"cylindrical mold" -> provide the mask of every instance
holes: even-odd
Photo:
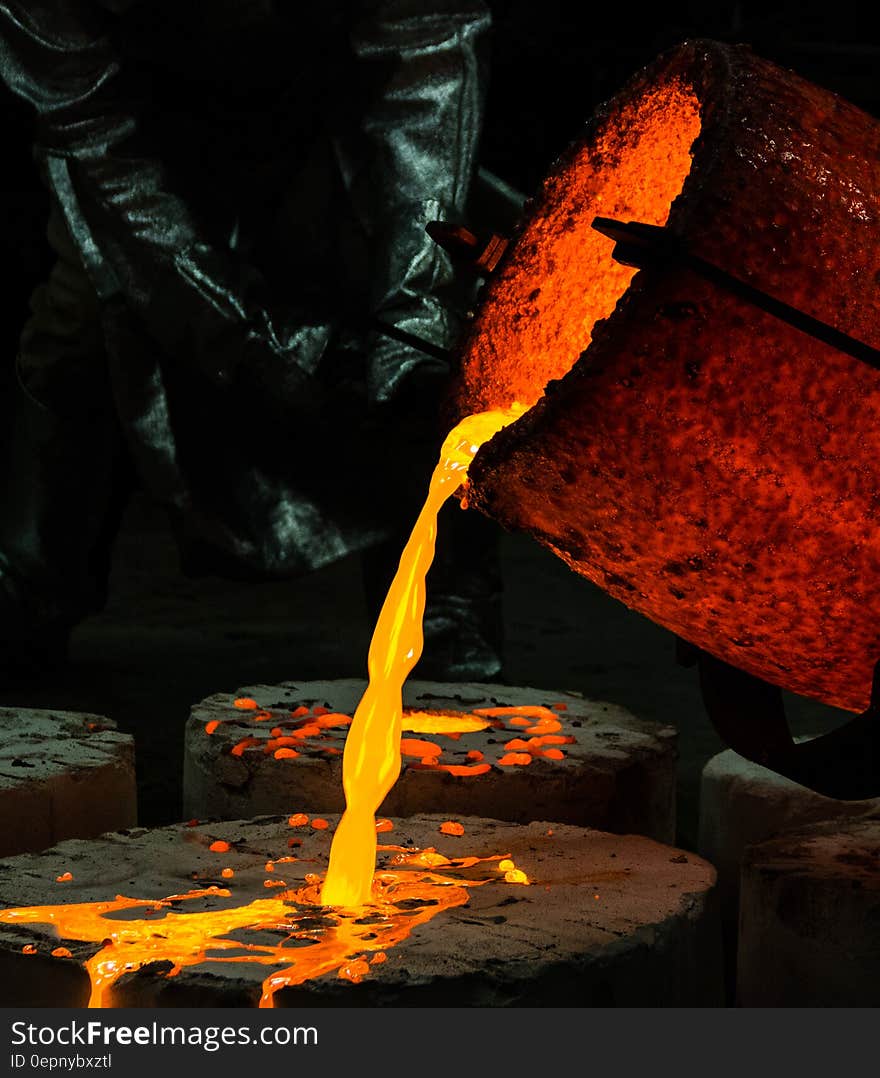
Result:
[[[872,669],[880,654],[880,372],[677,265],[634,272],[612,260],[613,243],[590,228],[595,215],[667,226],[698,256],[768,294],[875,348],[880,347],[880,125],[855,107],[738,47],[691,41],[658,60],[603,109],[545,182],[486,291],[463,348],[457,407],[464,413],[519,401],[534,407],[481,450],[472,467],[467,501],[509,528],[525,530],[610,594],[719,658],[785,688],[858,712],[868,704]]]
[[[745,1007],[877,1007],[880,1003],[880,939],[876,928],[880,920],[880,874],[878,870],[879,820],[865,820],[824,824],[747,848],[743,861],[737,969],[737,1003]]]
[[[487,683],[442,683],[411,680],[405,685],[401,774],[379,808],[380,815],[407,817],[441,812],[525,823],[537,819],[588,826],[620,834],[643,834],[667,843],[675,838],[675,729],[638,719],[623,708],[566,693]],[[183,798],[184,817],[232,819],[291,812],[342,812],[345,807],[342,772],[349,723],[366,688],[366,681],[341,679],[245,687],[235,697],[219,693],[194,705],[185,731]],[[243,710],[241,703],[259,705]]]
[[[111,834],[89,843],[70,841],[45,852],[0,863],[0,1007],[85,1007],[91,982],[100,982],[104,1007],[255,1007],[270,977],[283,985],[272,998],[277,1007],[519,1007],[544,1008],[623,1007],[715,1007],[721,1004],[720,952],[714,868],[697,857],[638,835],[615,835],[547,821],[518,824],[456,816],[457,830],[445,832],[446,814],[395,819],[379,837],[379,873],[397,875],[400,888],[355,918],[349,910],[315,906],[301,890],[313,874],[324,875],[337,819],[273,817]],[[407,898],[407,880],[424,874],[424,856],[442,881]],[[512,860],[532,883],[506,879],[504,862]],[[74,877],[62,886],[54,881],[63,867]],[[466,885],[458,900],[445,899]]]
[[[99,715],[15,707],[0,709],[0,857],[40,851],[68,838],[92,838],[107,832],[135,826],[137,819],[137,799],[133,736],[119,732],[114,721]]]

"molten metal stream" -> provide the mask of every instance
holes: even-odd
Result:
[[[464,419],[448,434],[431,478],[427,498],[403,552],[377,622],[368,654],[369,683],[352,721],[343,758],[343,783],[347,806],[335,833],[321,900],[326,905],[355,907],[371,902],[376,852],[375,814],[401,770],[402,686],[424,649],[422,624],[426,597],[425,578],[433,560],[439,509],[465,480],[470,462],[483,444],[526,411],[517,403],[509,408],[474,414]]]

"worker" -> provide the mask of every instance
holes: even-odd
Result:
[[[166,509],[179,546],[183,573],[250,580],[294,577],[361,550],[371,613],[376,613],[443,438],[438,418],[469,292],[424,230],[430,220],[463,221],[474,177],[484,102],[489,12],[479,0],[385,0],[307,5],[262,0],[0,0],[0,75],[10,91],[33,107],[35,161],[51,198],[47,236],[56,260],[47,280],[35,290],[17,354],[15,400],[6,402],[0,531],[0,667],[6,676],[42,674],[63,664],[72,627],[104,604],[114,541],[129,494],[137,484]],[[501,667],[500,590],[494,525],[456,508],[447,514],[430,585],[421,675],[458,680],[497,677]],[[407,343],[375,333],[376,319],[404,332]]]

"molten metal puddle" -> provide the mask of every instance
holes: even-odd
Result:
[[[338,976],[359,984],[412,929],[441,913],[468,902],[468,889],[493,882],[527,884],[526,875],[506,856],[446,858],[433,848],[414,850],[398,846],[379,846],[378,850],[392,854],[387,867],[374,873],[371,904],[356,908],[329,907],[320,903],[321,877],[308,873],[305,885],[292,888],[275,875],[276,866],[298,860],[290,855],[267,862],[265,888],[280,887],[278,894],[233,907],[219,904],[233,897],[231,889],[213,886],[155,900],[119,896],[113,901],[25,907],[0,911],[0,922],[11,924],[52,924],[61,939],[100,943],[100,949],[84,963],[91,985],[89,1008],[106,1007],[110,990],[121,977],[151,964],[170,963],[164,977],[176,977],[183,968],[208,963],[244,963],[273,967],[263,981],[259,1007],[273,1007],[277,991],[338,970]],[[289,820],[294,827],[311,823],[316,829],[327,822],[297,813]],[[462,835],[462,826],[450,820],[439,829],[446,834]],[[59,946],[50,951],[57,958],[72,958],[70,950]],[[228,852],[229,844],[221,840],[209,847],[217,854]],[[377,831],[391,830],[390,821],[379,821]],[[25,955],[39,953],[31,943],[23,948]],[[234,870],[223,868],[223,877],[234,878]],[[185,906],[202,907],[191,912]]]

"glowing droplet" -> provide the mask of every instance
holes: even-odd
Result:
[[[400,751],[402,755],[416,757],[424,760],[427,757],[438,757],[442,752],[441,746],[426,740],[419,739],[403,738],[400,743]]]
[[[468,765],[435,765],[435,769],[443,771],[457,776],[466,777],[471,777],[487,773],[491,770],[491,765],[485,762]]]
[[[68,958],[72,957],[72,953],[67,947],[59,946],[51,951],[52,956],[62,958]]]
[[[216,840],[209,845],[210,851],[219,853],[220,852],[228,852],[230,849],[230,843],[224,840]]]
[[[511,752],[503,755],[498,761],[499,766],[525,766],[531,764],[532,758],[529,753],[515,752]]]
[[[230,867],[224,867],[221,872],[221,876],[224,878],[230,878],[234,877],[234,870]]]
[[[338,973],[339,977],[350,981],[356,984],[361,982],[364,976],[369,973],[369,966],[367,962],[362,959],[358,959],[341,968]]]
[[[71,871],[67,871],[62,874],[56,877],[56,882],[70,882],[73,878]]]
[[[296,813],[289,817],[288,822],[290,826],[297,827],[306,825],[309,821],[309,815],[302,813]]]
[[[324,830],[328,829],[329,825],[328,820],[321,818],[314,818],[311,823],[312,828],[319,830]]]
[[[213,734],[220,725],[220,720],[212,720],[205,724],[205,732],[209,735]]]
[[[463,836],[465,829],[461,823],[454,821],[446,821],[441,824],[439,829],[442,834],[453,836]]]
[[[256,710],[258,706],[256,701],[253,699],[244,697],[242,698],[238,698],[234,700],[234,706],[241,710]]]
[[[555,733],[562,729],[561,723],[555,719],[549,720],[541,720],[538,724],[526,727],[526,733],[532,735],[542,735]]]
[[[262,743],[261,739],[256,737],[246,737],[233,746],[230,751],[232,755],[240,757],[244,752],[248,748],[261,745]]]

